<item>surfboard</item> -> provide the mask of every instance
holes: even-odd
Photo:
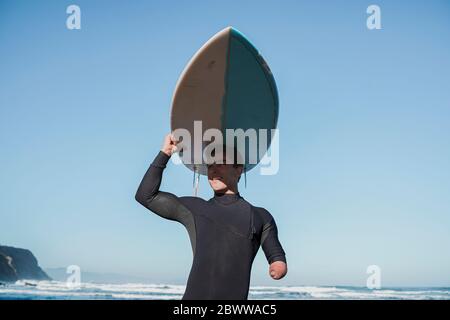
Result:
[[[194,121],[201,121],[201,136],[208,129],[214,128],[219,130],[223,133],[225,145],[231,142],[226,139],[226,129],[258,130],[265,129],[267,142],[265,149],[258,144],[257,161],[250,161],[248,144],[243,153],[246,171],[250,170],[255,167],[269,147],[272,139],[271,130],[276,128],[278,119],[279,105],[277,87],[271,71],[266,62],[252,43],[240,32],[232,27],[227,27],[216,34],[203,45],[190,60],[181,74],[176,85],[173,96],[170,117],[171,130],[185,129],[194,137]],[[205,163],[192,164],[183,161],[188,168],[203,175],[207,175],[207,169]],[[209,142],[202,142],[201,149],[205,148]],[[195,149],[192,142],[190,153]]]

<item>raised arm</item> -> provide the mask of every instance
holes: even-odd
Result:
[[[148,209],[162,217],[171,220],[178,221],[186,225],[192,223],[191,214],[189,210],[182,204],[177,196],[171,193],[165,192],[159,190],[161,183],[163,172],[172,154],[176,149],[176,142],[171,134],[168,134],[164,140],[163,146],[155,158],[146,172],[140,184],[136,193],[135,198],[138,202]]]

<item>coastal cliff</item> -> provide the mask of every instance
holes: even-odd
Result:
[[[14,282],[21,279],[46,280],[51,280],[51,278],[39,267],[38,262],[34,255],[29,250],[0,245],[0,282]]]

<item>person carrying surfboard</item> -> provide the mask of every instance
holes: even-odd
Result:
[[[179,222],[185,226],[188,232],[193,252],[193,262],[182,300],[204,300],[208,299],[219,300],[247,300],[248,296],[252,263],[261,245],[269,265],[269,275],[276,280],[283,278],[287,272],[286,254],[279,241],[277,227],[273,217],[265,208],[253,206],[241,196],[238,190],[238,182],[244,166],[233,159],[233,163],[217,163],[208,164],[208,181],[214,193],[212,199],[206,200],[199,197],[185,196],[179,197],[171,193],[159,190],[164,169],[173,153],[177,151],[177,142],[173,134],[169,133],[165,138],[162,147],[146,172],[136,192],[135,199],[142,205],[163,218]],[[228,153],[225,148],[224,155],[228,158]]]

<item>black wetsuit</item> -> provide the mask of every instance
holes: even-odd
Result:
[[[238,194],[223,194],[215,193],[213,198],[207,201],[198,197],[178,197],[170,193],[159,191],[163,171],[170,157],[164,153],[160,151],[147,171],[138,189],[135,197],[137,201],[150,210],[164,218],[182,223],[187,229],[190,239],[193,252],[193,262],[183,299],[236,299],[243,300],[247,299],[250,281],[251,267],[260,245],[261,245],[269,264],[275,261],[282,261],[286,262],[285,253],[278,239],[275,221],[269,212],[263,208],[253,206],[245,200]]]

